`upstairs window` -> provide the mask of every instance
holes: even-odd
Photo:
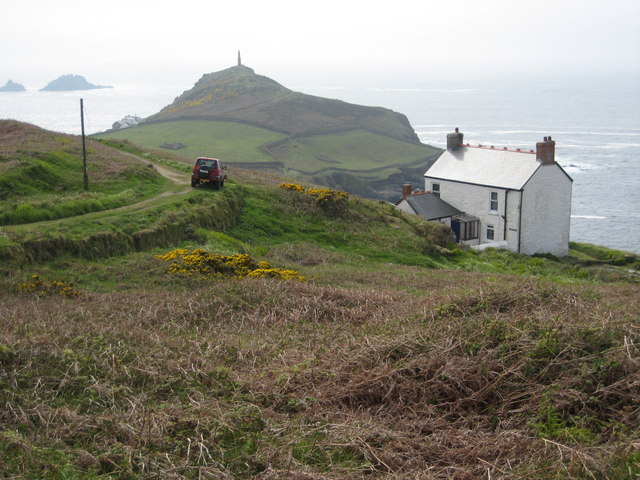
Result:
[[[493,212],[497,212],[498,210],[498,192],[490,192],[490,211]]]
[[[440,196],[440,184],[438,183],[432,183],[431,191],[433,195],[439,198]]]

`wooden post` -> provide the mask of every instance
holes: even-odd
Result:
[[[84,190],[88,190],[88,177],[87,173],[86,150],[85,140],[84,117],[83,100],[81,97],[80,101],[81,119],[82,142],[83,162],[83,178]]]

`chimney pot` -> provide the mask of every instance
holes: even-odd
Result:
[[[463,139],[464,135],[460,132],[458,127],[456,127],[455,132],[447,134],[447,150],[455,150],[459,148],[463,145]]]
[[[410,183],[404,183],[402,187],[402,197],[403,201],[405,199],[412,194],[412,187]]]
[[[555,141],[553,141],[551,136],[547,136],[549,137],[544,137],[543,142],[536,143],[536,160],[540,161],[542,165],[551,165],[555,164]]]

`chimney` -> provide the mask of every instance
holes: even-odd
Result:
[[[544,137],[543,141],[536,143],[536,160],[540,161],[542,165],[551,165],[555,164],[555,141],[552,140],[551,136],[547,137]]]
[[[456,126],[454,133],[447,134],[447,150],[455,150],[463,145],[463,133],[459,132],[459,130]]]
[[[410,183],[404,183],[402,186],[402,199],[404,200],[409,196],[411,196],[412,192],[412,187]]]

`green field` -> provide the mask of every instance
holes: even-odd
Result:
[[[338,169],[347,170],[351,173],[360,173],[365,174],[370,178],[385,178],[392,171],[398,167],[414,163],[439,151],[432,147],[404,142],[384,137],[378,134],[361,130],[357,130],[329,135],[304,137],[296,138],[272,150],[273,155],[287,165],[288,168],[310,175],[320,171]]]
[[[239,123],[201,120],[155,123],[95,136],[100,139],[125,139],[137,145],[148,148],[157,149],[163,144],[182,143],[187,147],[171,152],[186,159],[193,159],[198,156],[206,156],[218,158],[229,164],[251,162],[265,162],[274,160],[260,151],[260,146],[281,138],[282,134],[260,128]]]
[[[156,123],[99,135],[98,139],[125,140],[145,148],[156,149],[162,145],[180,143],[187,146],[170,153],[189,161],[198,156],[210,156],[219,158],[230,165],[258,167],[262,162],[268,171],[306,182],[322,184],[330,183],[338,188],[375,198],[395,198],[403,181],[421,182],[425,160],[438,154],[439,150],[430,146],[396,140],[370,131],[354,130],[288,138],[279,133],[239,123],[201,120],[182,121]]]

